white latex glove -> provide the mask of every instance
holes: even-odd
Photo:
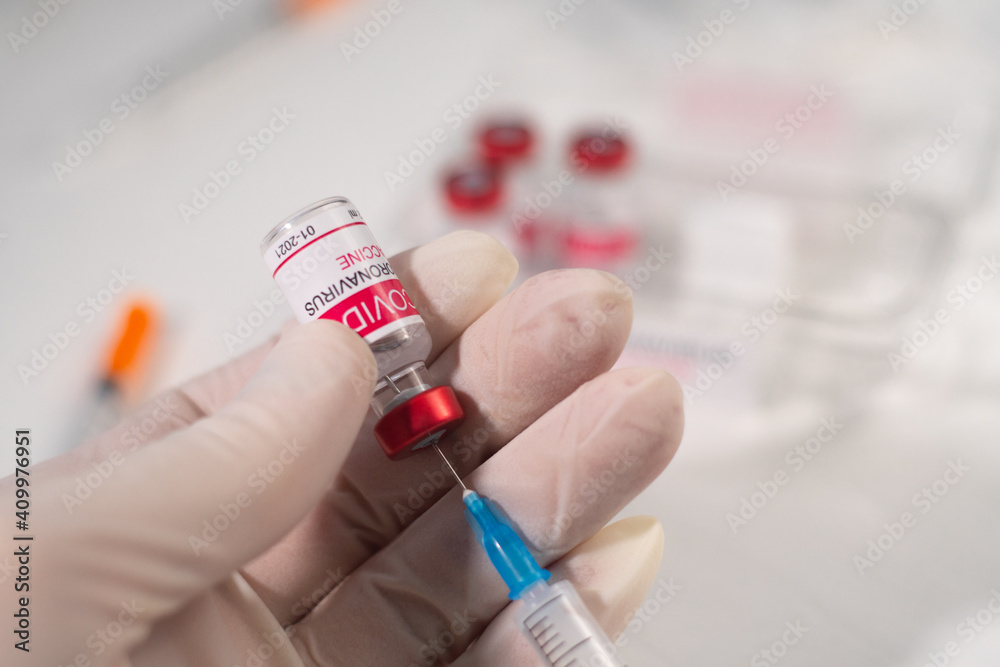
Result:
[[[31,653],[16,651],[7,630],[2,664],[59,666],[120,665],[459,665],[537,664],[511,621],[505,589],[463,519],[463,505],[433,451],[398,462],[387,461],[371,435],[372,356],[363,340],[339,324],[323,321],[287,328],[281,338],[152,401],[117,427],[70,452],[32,468]],[[391,259],[426,320],[435,344],[428,365],[437,381],[453,385],[468,415],[464,426],[442,447],[471,486],[501,504],[557,579],[569,577],[612,636],[620,632],[651,582],[662,552],[662,530],[652,518],[631,519],[597,531],[662,471],[676,449],[682,430],[682,398],[677,383],[665,373],[637,368],[607,373],[625,343],[631,320],[631,299],[616,278],[594,271],[562,271],[535,277],[501,300],[516,272],[516,261],[486,235],[458,233]],[[0,479],[0,507],[14,507],[13,478]],[[8,579],[2,597],[7,627],[15,606]]]

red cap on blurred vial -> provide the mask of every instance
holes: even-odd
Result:
[[[626,165],[630,156],[630,146],[620,134],[607,134],[599,132],[588,132],[579,135],[571,144],[571,157],[575,163],[579,163],[590,169],[597,171],[611,171],[616,170]]]
[[[405,458],[438,441],[443,435],[457,427],[464,421],[464,412],[452,388],[447,385],[433,387],[415,395],[389,411],[375,424],[374,431],[376,438],[386,455],[393,461]]]
[[[475,163],[454,168],[445,175],[445,191],[447,202],[453,210],[463,213],[484,213],[492,211],[502,202],[503,190],[500,174],[496,168],[484,163]]]
[[[478,137],[481,156],[487,160],[495,162],[505,162],[523,159],[531,154],[535,145],[534,133],[528,123],[518,120],[490,122],[481,129]]]

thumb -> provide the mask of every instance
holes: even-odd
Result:
[[[49,619],[73,609],[75,618],[59,625],[63,639],[82,641],[93,631],[95,619],[120,615],[123,603],[141,609],[144,623],[136,623],[137,642],[153,620],[164,616],[267,549],[293,527],[319,499],[345,460],[366,414],[376,374],[374,359],[364,341],[346,327],[326,320],[295,327],[280,340],[254,376],[228,404],[213,415],[140,450],[116,467],[95,493],[69,514],[58,498],[73,491],[73,472],[49,481],[45,513],[60,518],[49,539],[60,547],[47,549],[37,577],[60,582],[58,598],[50,599]]]

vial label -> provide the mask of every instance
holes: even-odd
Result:
[[[370,344],[408,325],[422,322],[417,309],[396,276],[383,251],[356,210],[343,207],[318,210],[315,215],[301,221],[275,241],[264,253],[264,260],[300,322],[306,322],[318,319],[331,319],[349,326]]]

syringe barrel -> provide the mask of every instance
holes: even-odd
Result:
[[[569,665],[584,667],[625,667],[614,645],[591,614],[569,581],[561,581],[551,585],[541,581],[525,590],[520,599],[524,603],[516,613],[516,622],[544,659],[554,667]]]

